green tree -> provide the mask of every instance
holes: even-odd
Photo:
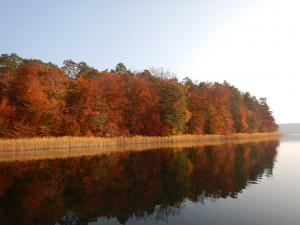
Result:
[[[129,72],[126,67],[123,63],[119,63],[116,65],[115,72],[118,73],[125,74]]]
[[[6,54],[2,54],[0,57],[0,71],[4,70],[9,71],[15,70],[23,61],[23,59],[16,54],[14,53],[9,54],[11,55]]]
[[[62,69],[68,76],[69,77],[74,79],[79,74],[80,70],[79,64],[78,64],[72,60],[71,59],[69,60],[65,60],[63,63],[64,67],[63,65]]]
[[[163,80],[161,84],[161,90],[160,94],[161,100],[161,118],[162,122],[166,125],[168,130],[167,134],[183,134],[185,131],[185,125],[189,118],[189,112],[187,109],[187,104],[186,100],[185,91],[183,87],[176,83],[171,80]]]
[[[271,113],[270,108],[267,103],[267,99],[265,98],[260,98],[259,101],[260,106],[259,104],[260,111],[259,115],[260,121],[259,131],[262,132],[273,132],[277,130],[278,128],[277,124],[276,124],[273,116],[272,115],[272,111]]]

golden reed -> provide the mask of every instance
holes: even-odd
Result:
[[[254,142],[268,140],[272,140],[280,138],[282,135],[278,133],[255,133],[251,134],[214,135],[184,135],[161,137],[148,137],[144,136],[124,137],[107,138],[93,137],[72,137],[68,136],[64,137],[48,137],[24,139],[0,139],[0,161],[21,160],[30,160],[39,159],[68,157],[100,154],[118,151],[135,151],[171,147],[190,147],[204,145],[210,145],[221,144],[225,142],[243,143],[248,142]]]

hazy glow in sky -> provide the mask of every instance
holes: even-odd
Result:
[[[33,0],[22,1],[10,0],[1,0],[0,17],[1,34],[0,49],[0,54],[14,52],[25,58],[37,58],[46,62],[50,61],[60,66],[65,59],[72,59],[77,62],[83,61],[100,70],[114,68],[118,62],[122,62],[133,70],[142,70],[151,67],[163,67],[175,73],[182,78],[189,76],[192,80],[205,81],[227,81],[243,91],[248,91],[257,97],[266,97],[278,123],[300,121],[300,106],[297,101],[300,96],[299,84],[300,64],[300,1],[295,0],[269,1],[260,0],[246,1],[214,0],[210,1],[190,0],[152,0],[104,1],[90,0],[82,1],[60,0],[47,0],[43,1]]]
[[[197,77],[197,73],[201,73],[200,79],[221,81],[225,79],[232,84],[245,91],[250,91],[253,95],[267,97],[269,105],[274,113],[277,122],[300,122],[300,107],[298,100],[300,97],[299,83],[300,67],[300,1],[274,1],[270,1],[263,4],[247,13],[235,21],[225,25],[219,35],[207,45],[202,53],[194,52],[193,62],[188,66],[189,72],[193,78]]]

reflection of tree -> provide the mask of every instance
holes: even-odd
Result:
[[[179,211],[181,207],[180,208],[180,204],[174,206],[164,205],[160,205],[156,207],[154,213],[156,222],[157,221],[163,221],[168,222],[168,218],[171,216],[173,217],[177,215],[179,215]]]
[[[70,211],[68,212],[67,213],[67,214],[60,219],[57,224],[62,225],[78,225],[79,223],[79,219],[74,212]]]
[[[56,222],[55,225],[88,225],[88,222],[93,222],[97,221],[97,218],[79,218],[74,212],[70,211],[68,211],[65,215]]]
[[[169,205],[173,205],[177,203],[182,201],[182,196],[188,196],[190,180],[190,174],[192,171],[192,165],[190,161],[187,157],[187,151],[173,151],[170,160],[166,163],[165,163],[162,171],[164,176],[163,175],[164,198],[164,203]]]
[[[203,151],[199,151],[194,155],[191,156],[194,167],[194,173],[192,174],[195,187],[192,200],[196,201],[199,199],[212,199],[225,198],[229,196],[236,199],[238,193],[245,188],[249,181],[255,181],[265,173],[267,174],[271,174],[276,153],[276,148],[278,144],[278,141],[271,141],[273,142],[250,143],[246,145],[234,145],[206,146]],[[190,151],[191,155],[195,152]]]
[[[0,164],[0,224],[67,224],[67,217],[71,218],[73,223],[87,224],[93,218],[102,217],[107,219],[116,218],[121,224],[125,224],[132,217],[139,219],[148,217],[166,221],[170,217],[178,214],[182,205],[183,200],[187,198],[196,202],[214,201],[220,198],[235,197],[251,182],[255,182],[265,174],[271,176],[278,141],[273,141],[239,145],[229,144],[177,150],[169,149],[164,149],[160,151],[152,151],[117,153],[98,156],[56,160],[49,160],[30,162],[5,162]]]

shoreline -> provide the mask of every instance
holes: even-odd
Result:
[[[275,140],[283,136],[279,133],[263,133],[243,134],[222,135],[185,135],[161,137],[145,137],[141,136],[108,138],[92,137],[60,137],[20,139],[0,139],[0,161],[27,160],[49,159],[58,158],[75,157],[91,155],[104,154],[113,152],[132,151],[138,151],[163,148],[176,148],[193,147],[207,145],[217,145],[227,143],[237,143],[258,142],[262,141]]]

